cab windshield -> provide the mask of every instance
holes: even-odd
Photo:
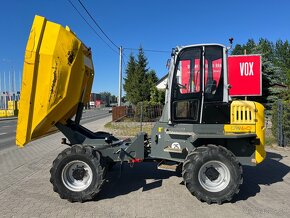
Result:
[[[222,86],[221,88],[221,92],[217,93],[218,88],[222,80],[222,61],[223,55],[222,47],[216,46],[206,46],[205,51],[204,62],[201,61],[202,47],[196,47],[190,48],[184,51],[179,57],[177,64],[177,70],[175,75],[175,79],[176,85],[178,85],[180,89],[180,94],[198,93],[202,91],[202,87],[204,86],[204,92],[207,94],[216,95],[222,96]],[[201,75],[201,71],[204,72],[204,85]],[[204,64],[204,70],[203,67],[203,62]]]
[[[206,45],[208,46],[191,47],[183,49],[178,56],[174,74],[172,88],[173,86],[172,99],[172,116],[174,121],[196,122],[200,122],[200,111],[203,110],[203,104],[218,101],[223,101],[223,47],[216,45]]]

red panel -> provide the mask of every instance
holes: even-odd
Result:
[[[190,60],[182,60],[181,63],[181,84],[187,87],[185,88],[187,89],[181,89],[181,93],[186,94],[184,93],[189,93],[189,89],[190,75]]]
[[[261,59],[261,55],[246,55],[242,56],[228,56],[228,76],[229,84],[231,85],[231,89],[229,91],[230,96],[262,96],[261,85]]]
[[[218,86],[220,79],[222,67],[222,59],[220,59],[222,58],[218,59],[212,62],[213,76],[213,81],[214,79],[217,83],[216,85]]]
[[[200,59],[195,59],[194,72],[194,76],[193,83],[194,81],[195,90],[192,91],[197,92],[201,91],[200,90]]]

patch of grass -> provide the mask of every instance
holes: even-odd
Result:
[[[112,126],[112,121],[107,123],[103,126],[106,128],[111,129],[113,125]]]
[[[277,141],[275,137],[271,134],[269,134],[265,136],[265,144],[266,146],[270,146],[273,147],[273,145],[277,145]]]
[[[140,123],[138,122],[110,122],[106,124],[105,123],[105,128],[108,129],[109,132],[116,136],[123,137],[133,137],[138,134],[141,130]],[[153,121],[152,123],[143,123],[142,126],[142,131],[148,133],[150,136],[153,127],[154,125]]]

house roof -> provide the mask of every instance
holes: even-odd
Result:
[[[156,82],[156,86],[163,82],[166,78],[167,80],[168,74],[167,72],[166,76],[165,74],[161,79]]]

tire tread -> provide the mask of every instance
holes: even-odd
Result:
[[[187,188],[198,200],[206,202],[209,204],[214,203],[221,204],[226,201],[231,201],[231,200],[235,194],[239,193],[239,186],[243,183],[242,172],[242,166],[232,152],[222,146],[219,146],[211,144],[209,145],[204,145],[197,148],[190,152],[186,158],[183,164],[182,177],[183,175],[184,182]],[[193,173],[195,165],[198,163],[204,163],[205,159],[218,154],[221,153],[231,162],[236,173],[237,178],[234,180],[237,180],[237,184],[234,184],[234,187],[226,195],[219,197],[211,198],[204,192],[198,191],[193,182],[194,177]]]
[[[100,190],[104,180],[104,169],[101,164],[101,160],[100,156],[98,152],[94,155],[93,150],[90,146],[74,145],[73,147],[67,148],[60,153],[53,162],[50,172],[51,175],[50,180],[53,186],[53,191],[57,192],[62,199],[66,199],[71,202],[82,202],[86,201],[91,200],[98,194]],[[60,184],[61,179],[56,177],[60,176],[58,172],[58,168],[66,158],[76,155],[83,156],[93,165],[94,169],[91,169],[97,173],[97,184],[90,184],[94,187],[89,191],[85,190],[78,193],[72,191],[64,190],[63,184]]]

